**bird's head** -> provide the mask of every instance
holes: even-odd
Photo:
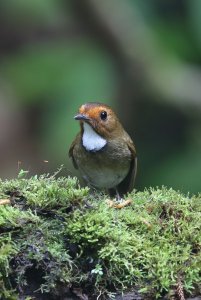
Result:
[[[122,127],[116,115],[110,107],[104,104],[100,103],[93,102],[89,102],[87,103],[82,105],[79,109],[79,113],[75,116],[75,120],[79,120],[81,124],[81,128],[83,129],[83,126],[84,122],[88,124],[99,134],[103,137],[108,139],[109,138],[114,137],[120,133],[122,129]]]

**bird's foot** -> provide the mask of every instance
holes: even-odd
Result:
[[[114,201],[110,199],[107,199],[106,202],[109,206],[110,207],[111,207],[119,209],[123,208],[131,204],[132,202],[132,200],[130,199],[125,200],[121,199],[118,199],[118,201]]]

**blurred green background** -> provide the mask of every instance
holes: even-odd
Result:
[[[145,187],[166,185],[187,192],[200,192],[201,170],[201,5],[201,0],[148,0],[73,0],[69,1],[55,0],[5,0],[0,3],[0,177],[5,178],[15,177],[21,167],[32,174],[55,171],[62,163],[65,167],[63,175],[76,174],[68,157],[68,148],[79,128],[78,123],[72,120],[79,106],[88,101],[99,101],[111,105],[117,113],[123,124],[135,142],[139,160],[136,188],[141,189]]]

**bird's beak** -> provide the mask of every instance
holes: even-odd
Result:
[[[90,120],[86,115],[82,114],[77,114],[79,115],[74,116],[75,121],[76,120],[89,121]]]

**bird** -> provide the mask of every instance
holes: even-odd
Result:
[[[123,127],[117,116],[110,106],[97,102],[88,102],[80,106],[77,116],[75,115],[74,119],[80,122],[80,131],[75,138],[70,147],[69,152],[69,156],[72,160],[74,167],[80,172],[83,179],[87,185],[93,188],[107,190],[111,198],[115,196],[115,201],[117,205],[111,200],[109,205],[120,208],[125,206],[131,202],[130,200],[124,200],[123,197],[133,189],[137,170],[137,157],[135,145],[130,137]],[[125,204],[118,204],[123,202]]]

